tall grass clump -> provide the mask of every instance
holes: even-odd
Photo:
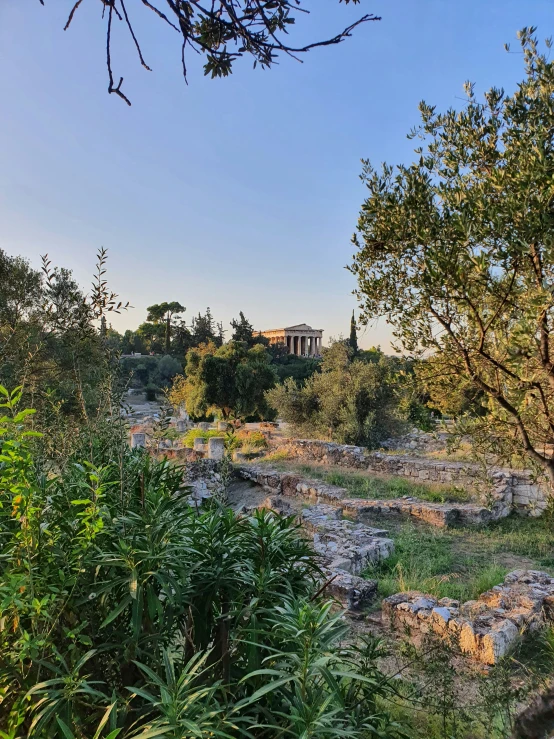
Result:
[[[142,450],[129,450],[122,435],[117,444],[90,446],[88,458],[70,457],[62,467],[34,457],[37,434],[31,427],[32,410],[18,411],[19,394],[0,388],[0,454],[0,725],[2,738],[73,739],[240,737],[391,737],[403,735],[376,701],[389,693],[388,682],[376,667],[377,649],[373,640],[345,648],[346,627],[342,615],[317,598],[318,566],[314,554],[292,520],[264,511],[242,517],[217,505],[198,514],[182,484],[183,468],[149,458]]]

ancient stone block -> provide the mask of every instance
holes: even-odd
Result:
[[[136,432],[131,434],[131,448],[144,448],[146,445],[146,433]]]
[[[519,570],[508,574],[503,584],[495,587],[483,594],[476,600],[468,601],[462,604],[450,599],[442,599],[438,602],[432,597],[414,591],[396,594],[383,600],[383,616],[385,622],[395,629],[409,629],[409,637],[419,644],[424,635],[432,633],[454,639],[461,651],[477,661],[487,664],[494,664],[508,653],[522,633],[539,627],[554,616],[554,578],[544,572]]]
[[[209,437],[207,448],[208,458],[216,461],[220,461],[224,458],[225,452],[225,437]]]

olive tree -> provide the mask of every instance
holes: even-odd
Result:
[[[454,394],[473,385],[485,411],[471,419],[471,427],[483,450],[493,451],[506,462],[518,456],[544,471],[554,485],[554,64],[539,48],[533,27],[519,32],[526,75],[512,95],[493,87],[478,101],[472,84],[466,83],[467,104],[459,112],[451,109],[442,114],[422,101],[420,105],[422,124],[409,135],[420,140],[414,163],[393,167],[386,164],[378,172],[365,160],[363,178],[370,193],[361,208],[351,269],[358,279],[357,293],[366,323],[374,316],[385,316],[406,350],[430,357],[420,365],[436,395]]]
[[[288,33],[299,15],[310,13],[302,0],[220,0],[209,2],[194,0],[101,0],[101,11],[106,31],[106,60],[108,76],[108,93],[117,95],[130,106],[131,102],[122,90],[123,76],[116,83],[112,62],[114,28],[118,23],[129,34],[142,67],[151,72],[134,29],[137,8],[142,7],[153,23],[161,22],[177,33],[181,48],[181,62],[184,78],[187,79],[187,55],[191,50],[204,58],[204,74],[213,78],[229,76],[236,59],[246,56],[253,60],[254,67],[268,68],[275,64],[279,55],[285,54],[299,60],[302,55],[316,47],[336,45],[348,38],[356,27],[367,22],[381,20],[373,14],[365,14],[330,38],[299,45],[289,43]],[[78,10],[86,0],[76,0],[71,8],[64,30],[70,27]],[[357,4],[361,0],[344,0],[345,4]],[[48,0],[38,0],[43,6]]]
[[[211,342],[192,349],[187,353],[185,375],[176,377],[168,397],[174,408],[184,405],[192,417],[199,418],[208,415],[217,414],[224,419],[245,419],[253,416],[264,418],[269,411],[264,395],[275,383],[275,375],[271,366],[269,356],[261,343],[249,348],[242,342],[231,341],[220,347]]]

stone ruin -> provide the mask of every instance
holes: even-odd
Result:
[[[321,558],[321,566],[325,580],[325,591],[345,604],[351,613],[360,612],[374,600],[377,592],[377,581],[359,577],[365,568],[390,555],[394,549],[394,542],[386,536],[387,531],[343,519],[341,508],[336,505],[347,491],[319,481],[307,480],[263,467],[245,466],[237,469],[239,476],[256,483],[269,493],[262,506],[285,515],[297,515],[304,529],[313,540],[314,548]],[[311,505],[293,505],[299,498],[310,501]]]
[[[237,469],[240,476],[259,485],[270,494],[264,503],[265,507],[287,514],[297,513],[305,530],[313,537],[315,550],[321,555],[325,574],[329,579],[328,592],[347,604],[351,611],[361,610],[372,602],[377,592],[377,582],[359,578],[365,567],[391,555],[395,547],[385,529],[377,529],[363,524],[364,514],[375,513],[378,505],[384,515],[403,514],[417,517],[439,526],[460,523],[479,525],[490,520],[483,512],[491,512],[476,505],[464,504],[455,506],[409,501],[372,501],[348,499],[343,488],[261,466],[245,466]],[[461,603],[449,598],[440,598],[414,591],[398,593],[382,600],[383,621],[386,626],[404,634],[417,644],[431,637],[443,638],[474,660],[487,665],[493,665],[510,651],[523,633],[554,621],[554,577],[539,571],[517,570],[507,575],[503,583],[480,595],[478,599]],[[311,503],[298,508],[290,504],[295,497]],[[344,514],[355,520],[343,519]]]
[[[554,578],[546,573],[532,570],[517,570],[508,574],[503,583],[480,595],[478,599],[463,603],[447,598],[440,599],[415,591],[398,593],[382,600],[383,622],[392,629],[403,632],[412,641],[417,644],[432,636],[446,639],[474,660],[487,665],[494,665],[512,649],[522,634],[529,630],[538,629],[548,622],[554,622]]]
[[[370,451],[362,447],[315,440],[286,439],[277,446],[294,459],[400,477],[404,477],[416,482],[425,482],[440,485],[458,484],[473,490],[483,501],[493,518],[503,518],[513,511],[527,515],[536,516],[541,515],[547,507],[549,490],[544,481],[536,480],[530,472],[498,468],[483,469],[477,465],[467,462],[450,462],[412,456]]]
[[[373,500],[348,498],[348,491],[344,488],[316,480],[311,480],[294,473],[284,473],[266,466],[245,465],[238,468],[238,475],[250,480],[263,487],[267,492],[291,496],[299,496],[320,502],[326,502],[338,507],[342,514],[354,519],[360,523],[364,523],[366,518],[372,519],[376,514],[383,517],[398,516],[412,517],[440,527],[456,525],[481,526],[495,519],[494,512],[479,503],[434,503],[407,496],[397,499],[385,499]]]

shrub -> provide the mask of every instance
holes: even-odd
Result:
[[[244,429],[237,432],[237,437],[244,443],[249,445],[253,448],[258,450],[262,449],[266,449],[268,445],[267,440],[264,434],[260,431],[251,431]]]
[[[193,448],[195,439],[200,438],[202,439],[204,443],[207,443],[208,439],[212,437],[218,437],[222,436],[222,432],[215,430],[203,430],[196,428],[188,430],[183,438],[183,442],[185,446],[189,448]]]
[[[341,613],[332,613],[331,604],[313,599],[319,572],[314,554],[293,521],[264,510],[243,518],[218,506],[199,515],[182,489],[183,468],[149,458],[143,451],[117,445],[111,448],[112,462],[100,466],[95,458],[71,462],[62,473],[39,468],[32,454],[32,432],[25,427],[30,411],[16,412],[17,397],[0,388],[7,414],[0,419],[0,486],[4,501],[0,513],[0,696],[0,726],[5,737],[101,737],[105,728],[111,738],[167,736],[188,739],[212,736],[257,737],[260,725],[268,739],[285,736],[370,738],[398,736],[397,729],[377,706],[376,697],[388,693],[388,683],[375,667],[378,651],[373,639],[349,649],[342,647],[347,628]]]
[[[146,386],[145,391],[145,399],[148,401],[156,401],[158,389],[156,386],[150,384]]]

